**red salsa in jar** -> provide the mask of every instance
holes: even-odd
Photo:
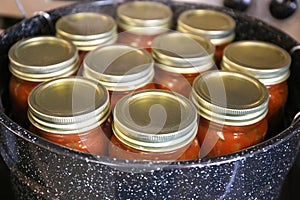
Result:
[[[211,70],[215,67],[213,58],[215,51],[215,47],[208,39],[198,36],[187,34],[174,32],[172,33],[167,33],[159,36],[154,39],[152,45],[152,56],[155,61],[155,72],[154,81],[157,88],[169,90],[179,93],[187,97],[190,95],[192,83],[197,76],[205,71]]]
[[[62,38],[72,41],[76,46],[79,51],[81,63],[87,53],[92,50],[100,46],[111,44],[115,43],[117,39],[117,26],[115,20],[110,16],[104,14],[92,12],[80,12],[66,15],[59,18],[55,25],[56,32],[56,36]]]
[[[264,140],[268,127],[266,116],[268,111],[268,101],[269,97],[267,88],[260,82],[256,79],[247,75],[235,72],[216,71],[204,72],[196,78],[193,85],[193,91],[190,98],[194,104],[198,112],[199,118],[198,138],[201,146],[201,157],[213,157],[233,153],[257,144]]]
[[[119,30],[118,41],[120,43],[131,45],[139,48],[143,48],[150,51],[151,44],[153,39],[160,34],[168,32],[171,27],[172,23],[172,18],[173,14],[171,9],[166,5],[162,3],[150,1],[134,1],[121,4],[117,9],[117,22]]]
[[[99,81],[107,88],[110,94],[111,106],[113,108],[117,101],[124,96],[135,91],[147,89],[152,89],[156,87],[152,81],[154,76],[154,62],[150,54],[146,50],[122,44],[114,44],[97,48],[88,54],[84,60],[83,65],[83,76],[89,78]]]
[[[214,59],[215,57],[215,62],[218,67],[220,67],[220,62],[222,58],[224,48],[229,44],[235,39],[235,28],[236,24],[233,18],[227,14],[219,11],[203,9],[192,9],[184,11],[180,14],[177,20],[177,30],[180,32],[189,33],[208,38],[215,45],[216,49]]]
[[[111,128],[111,123],[109,97],[108,92],[105,87],[98,82],[81,77],[68,77],[64,78],[58,78],[43,83],[34,88],[30,94],[28,100],[29,107],[28,112],[28,117],[31,123],[29,130],[49,141],[66,147],[84,152],[99,155],[106,155],[107,151],[107,145],[112,133]]]
[[[287,82],[290,72],[289,68],[291,62],[291,58],[287,51],[278,46],[277,45],[262,41],[239,41],[231,44],[225,48],[221,66],[222,70],[234,71],[238,71],[252,76],[256,78],[264,84],[268,88],[269,94],[268,114],[267,115],[269,125],[267,137],[271,137],[283,130],[283,117],[284,108],[288,95],[288,87]]]
[[[193,160],[199,158],[200,147],[196,137],[197,131],[197,114],[191,102],[182,95],[168,91],[156,89],[157,90],[146,90],[133,93],[122,98],[116,105],[113,114],[114,118],[112,127],[114,135],[111,137],[111,141],[109,147],[109,156],[113,158],[132,160]]]
[[[75,46],[69,41],[51,36],[37,36],[35,37],[27,38],[19,41],[12,46],[9,51],[9,69],[12,74],[9,84],[9,94],[12,106],[12,119],[24,128],[28,128],[29,123],[27,117],[27,112],[28,106],[27,102],[28,96],[32,89],[42,82],[58,77],[64,77],[74,75],[77,71],[79,67],[79,61],[78,52]]]

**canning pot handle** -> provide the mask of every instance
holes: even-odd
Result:
[[[300,111],[296,113],[291,123],[291,125],[295,125],[300,119]],[[290,53],[292,56],[295,52],[296,53],[300,52],[300,44],[297,45],[292,48],[291,47]]]
[[[34,13],[36,14],[34,15],[38,15],[43,17],[47,22],[51,30],[53,31],[55,30],[54,26],[52,22],[51,16],[49,15],[50,14],[44,11],[38,11]]]
[[[294,125],[299,122],[300,118],[300,111],[297,113],[296,114],[293,119],[291,123],[291,125]]]
[[[290,54],[294,54],[296,51],[300,51],[300,44],[297,45],[292,48],[291,47]]]
[[[50,15],[46,12],[42,11],[38,11],[33,14],[35,15],[39,15],[43,17],[48,23],[51,29],[53,30],[54,27],[53,26]],[[23,16],[24,18],[28,18],[29,17],[23,5],[20,0],[15,0],[15,1],[17,5],[19,10]]]

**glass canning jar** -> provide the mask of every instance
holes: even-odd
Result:
[[[188,99],[181,95],[168,91],[156,89],[136,92],[122,98],[116,105],[113,114],[114,118],[112,127],[113,133],[109,147],[109,156],[115,158],[133,160],[191,160],[199,158],[199,153],[200,147],[196,137],[197,131],[197,114],[193,105]]]
[[[194,80],[193,89],[190,99],[194,104],[198,112],[199,118],[198,138],[201,146],[201,157],[210,157],[219,156],[235,152],[259,143],[264,140],[268,126],[266,117],[268,109],[268,101],[269,97],[267,88],[260,82],[256,79],[250,76],[235,72],[221,71],[213,70],[200,75]]]
[[[166,5],[162,3],[150,1],[133,1],[121,4],[117,9],[117,19],[116,19],[119,29],[119,33],[118,42],[146,49],[146,50],[150,51],[151,43],[156,36],[166,32],[171,28],[172,24],[172,18],[173,14],[171,9]]]
[[[155,61],[155,74],[154,81],[157,88],[169,90],[179,93],[187,97],[190,95],[192,83],[199,74],[205,71],[213,69],[215,66],[213,58],[215,50],[214,46],[208,39],[190,34],[187,34],[175,32],[171,32],[159,36],[154,39],[151,47],[152,49],[152,56]]]
[[[219,67],[220,62],[222,58],[223,49],[235,39],[235,29],[236,25],[235,21],[232,17],[225,13],[218,11],[213,10],[197,9],[187,10],[182,12],[179,16],[177,20],[177,30],[180,32],[189,33],[205,37],[211,40],[212,43],[216,46],[215,59],[216,65]]]
[[[12,119],[20,125],[27,129],[28,126],[27,111],[28,107],[27,102],[28,95],[34,87],[42,82],[58,77],[64,77],[74,75],[77,71],[79,67],[79,60],[77,48],[74,44],[66,40],[51,36],[38,36],[24,39],[17,42],[11,47],[8,54],[10,63],[9,64],[9,69],[12,74],[9,85],[9,92],[12,108]]]
[[[150,54],[146,50],[122,44],[114,44],[100,47],[90,52],[85,58],[83,64],[83,76],[89,78],[100,81],[108,90],[110,94],[111,104],[112,109],[117,101],[122,97],[134,91],[155,88],[154,82],[152,82],[154,75],[154,62]]]
[[[28,112],[28,117],[31,123],[29,130],[45,139],[57,144],[73,149],[88,153],[100,155],[106,155],[108,141],[112,133],[111,130],[111,123],[109,98],[107,89],[96,81],[77,76],[78,77],[69,77],[53,79],[43,83],[34,88],[30,94],[28,100],[29,107]]]
[[[225,48],[221,65],[221,69],[231,71],[238,71],[253,76],[263,83],[269,89],[269,109],[267,117],[269,124],[268,133],[267,137],[273,136],[283,130],[284,107],[288,96],[288,87],[287,82],[290,72],[289,68],[291,62],[291,58],[287,51],[276,45],[268,42],[260,41],[249,41],[245,40],[245,41],[234,42]]]
[[[55,26],[56,32],[56,36],[62,38],[67,39],[73,42],[76,46],[79,51],[79,54],[82,61],[86,54],[90,51],[100,46],[107,44],[112,44],[116,42],[117,38],[117,26],[115,20],[111,16],[103,14],[92,12],[81,12],[77,13],[74,13],[63,16],[57,20]]]

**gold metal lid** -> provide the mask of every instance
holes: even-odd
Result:
[[[259,81],[253,77],[243,74],[235,72],[213,70],[213,71],[204,72],[194,80],[192,93],[190,98],[198,110],[198,114],[207,119],[214,122],[226,125],[241,126],[253,124],[261,120],[266,116],[268,109],[268,100],[269,96],[267,88]]]
[[[100,84],[99,82],[81,77],[66,77],[51,80],[43,83],[33,89],[28,98],[29,109],[28,112],[28,118],[33,125],[46,132],[64,134],[75,134],[90,130],[100,125],[106,120],[110,113],[110,108],[108,92],[105,87]]]
[[[115,135],[120,141],[133,148],[145,151],[158,152],[171,151],[185,146],[193,140],[197,133],[197,113],[192,103],[182,95],[168,91],[156,89],[158,90],[145,90],[128,95],[122,98],[116,105],[114,111],[113,131]]]
[[[88,53],[83,62],[83,76],[97,80],[101,82],[108,90],[115,91],[122,91],[133,90],[141,87],[151,82],[154,76],[154,62],[151,56],[147,51],[143,49],[139,49],[128,45],[118,44],[113,44],[100,47]]]
[[[117,22],[120,27],[124,30],[132,32],[137,34],[152,35],[162,33],[167,31],[171,26],[171,22],[173,14],[170,8],[166,5],[158,2],[148,1],[133,1],[131,2],[127,2],[120,5],[117,9]]]
[[[214,59],[215,47],[208,39],[190,34],[178,33],[177,31],[172,33],[168,33],[158,36],[153,40],[151,48],[152,50],[152,55],[156,62],[156,66],[166,71],[185,74],[188,73],[193,73],[202,72],[212,68],[214,66]]]
[[[42,82],[51,79],[55,77],[62,77],[69,76],[73,74],[78,70],[79,64],[78,52],[76,46],[70,42],[66,40],[52,36],[35,36],[37,37],[27,38],[19,41],[12,46],[9,51],[9,61],[10,59],[9,69],[13,75],[21,79],[34,82]]]
[[[193,10],[186,10],[180,14],[177,20],[178,25],[177,26],[177,30],[180,32],[184,32],[202,36],[209,38],[214,45],[219,45],[233,41],[235,37],[235,28],[236,24],[233,18],[226,14],[219,11],[200,9],[195,9]]]
[[[267,42],[259,41],[238,41],[240,42],[235,42],[229,45],[224,49],[223,56],[221,64],[221,68],[225,70],[236,71],[245,73],[249,75],[253,76],[258,79],[266,85],[271,85],[279,83],[285,81],[289,77],[290,73],[289,69],[291,62],[291,58],[288,52],[276,45]]]
[[[116,28],[117,26],[115,20],[111,16],[103,14],[92,12],[80,12],[77,13],[66,15],[58,19],[55,25],[56,31],[56,36],[62,38],[71,40],[75,44],[79,50],[90,51],[101,45],[108,44],[112,44],[116,42],[117,38],[117,32]]]

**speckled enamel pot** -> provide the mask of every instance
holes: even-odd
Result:
[[[10,75],[8,68],[8,58],[7,53],[11,45],[22,38],[37,35],[54,34],[54,24],[60,16],[81,11],[95,11],[115,16],[117,4],[107,0],[82,3],[54,10],[25,20],[9,29],[0,36],[0,92],[1,96],[0,129],[0,148],[2,157],[10,170],[16,194],[21,199],[240,199],[277,199],[284,181],[296,158],[299,146],[300,120],[296,120],[292,123],[294,116],[300,109],[300,50],[293,51],[292,57],[291,75],[288,81],[289,87],[289,98],[286,106],[285,129],[273,137],[260,144],[236,153],[216,158],[179,162],[151,162],[116,160],[105,157],[98,157],[70,150],[40,139],[11,120],[7,112],[9,106],[7,86]],[[298,45],[296,41],[282,32],[260,21],[242,14],[227,9],[207,6],[195,3],[180,3],[180,1],[164,1],[160,2],[168,3],[174,12],[174,19],[184,10],[192,8],[200,8],[220,10],[232,16],[237,21],[236,34],[236,40],[251,39],[268,41],[278,45],[289,51],[294,47]]]

